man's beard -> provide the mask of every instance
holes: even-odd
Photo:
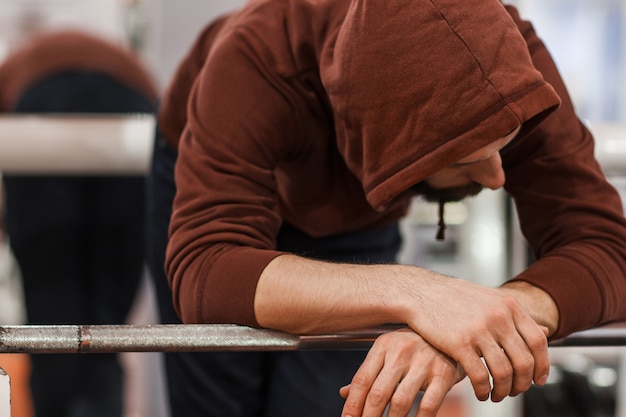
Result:
[[[422,196],[426,201],[433,202],[447,203],[448,202],[456,202],[468,197],[474,196],[481,192],[483,188],[480,184],[473,182],[467,185],[443,188],[435,188],[431,186],[424,181],[422,181],[411,187],[411,190]]]

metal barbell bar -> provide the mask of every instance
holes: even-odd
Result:
[[[0,326],[0,353],[102,353],[125,352],[176,352],[241,351],[329,350],[353,350],[368,349],[378,336],[404,326],[398,325],[390,325],[353,331],[322,335],[295,335],[279,331],[263,329],[256,329],[244,326],[215,324],[201,325],[157,324],[159,325],[38,325]],[[551,342],[550,347],[587,346],[626,346],[626,322],[615,325],[605,326],[574,333],[563,339]]]

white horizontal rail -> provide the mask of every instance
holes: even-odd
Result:
[[[295,335],[277,331],[233,325],[165,325],[42,325],[6,326],[0,327],[0,353],[101,353],[124,352],[165,352],[184,351],[188,352],[233,351],[325,350],[351,350],[368,349],[379,335],[403,326],[392,325],[327,335]],[[566,338],[550,343],[551,347],[584,346],[626,346],[626,323],[612,326],[607,326],[575,333]]]
[[[151,154],[155,125],[155,116],[147,114],[122,114],[118,115],[104,114],[12,114],[0,116],[0,172],[15,174],[39,173],[43,174],[72,173],[142,174],[147,171]],[[596,140],[596,157],[607,173],[614,175],[626,174],[626,125],[597,122],[590,122],[588,125]]]
[[[0,116],[0,172],[8,174],[96,174],[119,175],[146,174],[149,165],[155,129],[155,117],[149,114],[99,115],[88,114],[82,115],[47,115],[22,114]]]

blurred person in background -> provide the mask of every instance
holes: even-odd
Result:
[[[28,324],[124,324],[134,300],[143,271],[144,259],[144,176],[75,175],[7,175],[3,177],[6,198],[5,223],[10,246],[19,266],[23,283],[27,320]],[[134,54],[122,46],[88,33],[75,30],[57,30],[34,35],[10,54],[0,67],[0,111],[7,113],[68,114],[106,114],[155,113],[157,91],[151,75]],[[86,416],[121,417],[123,409],[123,372],[116,353],[92,355],[33,355],[30,381],[36,417],[82,417]]]

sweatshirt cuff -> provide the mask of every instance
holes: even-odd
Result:
[[[212,279],[208,280],[198,295],[197,305],[200,322],[237,324],[255,327],[260,327],[256,319],[254,311],[254,300],[258,281],[262,272],[270,261],[283,253],[277,251],[263,250],[247,247],[237,247],[222,254],[213,265],[210,272]]]
[[[576,331],[596,326],[599,322],[602,315],[602,297],[596,281],[592,274],[577,261],[563,256],[550,256],[539,260],[513,279],[527,282],[545,291],[552,297],[556,304],[559,316],[559,322],[556,332],[551,338],[553,340],[562,338]]]

